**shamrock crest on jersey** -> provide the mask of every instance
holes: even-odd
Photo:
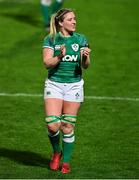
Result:
[[[74,51],[77,52],[79,49],[79,45],[77,44],[72,44],[71,46]]]

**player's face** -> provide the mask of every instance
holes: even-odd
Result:
[[[64,29],[69,32],[74,32],[76,29],[76,18],[74,13],[72,12],[70,12],[64,15],[64,19],[62,23],[61,24]]]

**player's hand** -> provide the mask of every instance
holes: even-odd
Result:
[[[60,49],[61,53],[61,57],[64,57],[66,54],[66,48],[64,44],[62,45],[61,45]]]
[[[91,49],[87,47],[85,47],[82,52],[82,55],[87,57],[88,56],[90,55]]]

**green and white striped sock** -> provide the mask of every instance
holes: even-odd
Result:
[[[62,142],[63,150],[63,162],[69,162],[71,157],[72,152],[75,139],[75,136],[73,131],[72,133],[68,134],[63,134],[63,144]]]
[[[54,134],[51,134],[49,131],[48,136],[49,138],[52,146],[53,148],[54,154],[56,152],[60,153],[61,152],[60,141],[60,132],[59,131]]]

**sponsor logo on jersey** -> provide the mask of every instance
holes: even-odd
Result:
[[[63,61],[75,61],[76,63],[78,56],[79,55],[67,55],[63,57],[62,60]]]
[[[61,46],[62,45],[55,45],[55,50],[60,50]]]
[[[79,45],[74,43],[74,44],[71,45],[72,49],[76,52],[79,50]]]

